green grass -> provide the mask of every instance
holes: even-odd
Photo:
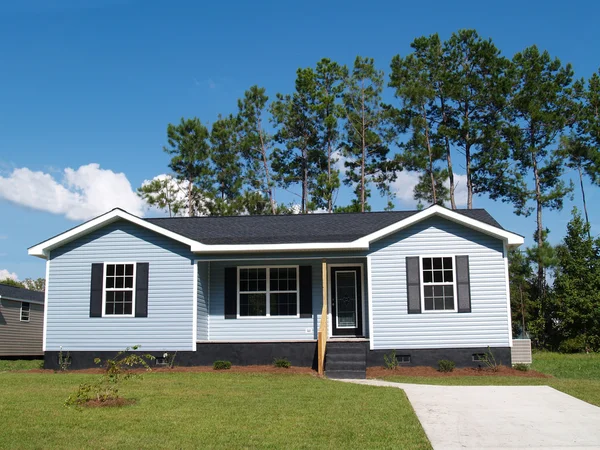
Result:
[[[70,373],[0,373],[0,414],[2,421],[0,448],[220,448],[393,448],[426,449],[431,447],[403,391],[342,383],[305,375],[292,375],[172,372],[145,374],[143,379],[130,381],[121,392],[126,398],[136,398],[137,404],[120,408],[84,408],[80,410],[63,406],[65,400],[76,388],[79,383],[95,379],[98,375]]]
[[[43,360],[8,360],[0,359],[0,373],[2,372],[19,370],[23,370],[38,369],[43,367]]]
[[[450,374],[446,377],[416,377],[392,375],[384,378],[389,381],[408,383],[443,385],[547,385],[595,405],[600,406],[600,354],[577,354],[571,355],[546,352],[538,352],[533,355],[532,369],[552,376],[552,378],[531,378],[519,377],[487,376],[457,377]]]

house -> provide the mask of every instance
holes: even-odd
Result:
[[[0,357],[30,357],[43,355],[44,294],[44,292],[34,291],[0,283]]]
[[[436,205],[421,211],[265,216],[170,218],[140,218],[118,208],[30,248],[28,254],[46,259],[48,277],[44,337],[45,365],[56,368],[59,349],[70,352],[73,368],[92,366],[95,359],[138,344],[144,352],[177,352],[177,365],[209,365],[219,358],[237,364],[271,364],[274,357],[285,357],[298,366],[316,366],[334,376],[364,376],[365,366],[383,365],[383,356],[394,350],[402,365],[436,365],[440,359],[452,359],[459,366],[475,366],[489,345],[498,361],[510,365],[512,343],[507,251],[523,243],[523,237],[504,229],[484,210],[451,210]]]

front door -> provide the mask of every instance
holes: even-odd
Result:
[[[332,336],[362,336],[362,299],[361,266],[353,266],[351,267],[331,267],[331,296],[332,318]]]

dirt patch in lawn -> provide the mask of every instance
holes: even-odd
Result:
[[[489,369],[469,368],[458,368],[448,373],[443,373],[432,367],[420,366],[414,367],[400,367],[395,370],[387,369],[383,367],[372,367],[367,369],[367,378],[379,378],[391,376],[422,377],[459,377],[472,376],[495,377],[499,376],[504,377],[508,376],[534,378],[550,378],[550,376],[533,370],[521,371],[505,366],[499,366],[497,371],[493,371]]]
[[[281,374],[307,374],[316,375],[316,371],[307,367],[300,367],[280,368],[269,365],[252,365],[248,366],[233,366],[229,369],[223,370],[214,370],[212,366],[177,366],[173,368],[161,367],[151,367],[151,372],[158,373],[185,372],[196,372],[201,373],[205,372],[224,373],[258,373]],[[102,374],[105,371],[101,368],[87,368],[89,369],[71,370],[58,373]],[[34,373],[55,373],[55,371],[48,369],[32,369],[21,372]],[[146,373],[145,369],[135,369],[131,372],[138,373]]]
[[[136,401],[133,399],[128,399],[120,397],[115,399],[109,399],[104,401],[94,400],[89,400],[83,404],[83,406],[92,408],[111,407],[122,407],[134,404]]]

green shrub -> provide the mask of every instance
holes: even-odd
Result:
[[[522,363],[518,363],[513,365],[513,368],[517,370],[525,372],[529,370],[529,365],[527,364]]]
[[[218,360],[213,363],[213,369],[216,370],[226,370],[230,369],[232,365],[230,361],[229,361]]]
[[[291,362],[285,358],[275,358],[274,361],[274,366],[280,368],[290,368],[291,366]]]
[[[399,364],[396,354],[396,350],[392,350],[392,352],[388,355],[384,354],[384,364],[385,368],[389,370],[396,370]]]
[[[572,338],[567,339],[560,344],[558,350],[562,353],[581,353],[587,351],[587,346],[586,339],[585,335],[579,335],[579,336]]]
[[[441,372],[446,372],[444,373],[452,372],[455,368],[456,365],[454,361],[448,360],[441,360],[439,361],[438,362],[438,370]]]

